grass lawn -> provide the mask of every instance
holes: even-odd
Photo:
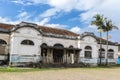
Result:
[[[63,68],[25,68],[13,67],[6,67],[4,68],[0,68],[0,72],[30,72],[37,71],[41,71],[54,70],[59,70]]]
[[[104,69],[110,69],[117,68],[118,67],[119,69],[120,65],[116,65],[118,66],[105,67],[107,66],[96,67],[86,68],[26,68],[12,67],[2,67],[0,68],[0,72],[28,72],[37,71],[41,71],[54,70],[58,70],[71,69],[76,69],[87,70],[94,69],[92,70],[97,69],[101,69],[99,70]]]

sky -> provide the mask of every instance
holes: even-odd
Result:
[[[114,24],[120,28],[120,0],[0,0],[0,23],[17,24],[23,21],[35,23],[39,25],[42,25],[52,27],[65,29],[80,34],[84,32],[94,32],[98,37],[99,35],[99,34],[96,27],[91,25],[91,21],[93,20],[93,16],[96,14],[101,14],[105,16],[103,17],[107,17],[107,18],[112,20]],[[118,36],[120,33],[120,29],[118,30],[114,30],[110,32],[109,36],[111,36],[110,40],[114,41],[115,42],[119,42],[120,44],[120,36]],[[103,38],[106,38],[106,33],[103,33]]]

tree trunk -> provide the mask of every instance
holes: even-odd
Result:
[[[106,67],[108,64],[108,35],[109,31],[107,31],[107,44],[106,42],[107,47],[106,50],[107,48],[106,55]]]
[[[100,54],[99,55],[100,61],[99,65],[101,65],[101,61],[102,53],[102,38],[101,40],[102,36],[102,32],[100,32]]]

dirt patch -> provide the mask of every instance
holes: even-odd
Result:
[[[40,71],[26,72],[0,72],[0,80],[118,80],[120,75],[119,72],[120,72],[120,68],[91,68],[93,69],[89,68],[73,68],[71,69],[67,69],[51,70]]]

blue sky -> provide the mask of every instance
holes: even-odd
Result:
[[[119,18],[120,10],[120,0],[0,0],[0,21],[1,23],[5,23],[16,24],[22,22],[20,21],[25,21],[40,24],[38,25],[43,25],[57,28],[61,28],[69,30],[79,34],[85,32],[93,32],[97,35],[99,35],[95,26],[91,26],[90,23],[93,18],[92,19],[93,15],[94,15],[98,13],[102,14],[106,17],[112,20],[115,25],[120,26],[120,16]],[[114,41],[120,42],[120,37],[117,36],[120,34],[120,30],[112,30],[114,31],[110,32],[110,36],[112,36],[111,40]],[[103,33],[103,36],[105,36],[105,33]]]

